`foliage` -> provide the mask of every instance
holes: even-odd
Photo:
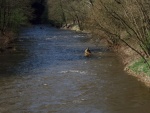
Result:
[[[16,28],[21,25],[26,23],[27,22],[27,18],[22,11],[23,10],[17,9],[13,11],[12,14],[12,18],[11,16],[12,21],[12,25],[15,29]]]
[[[150,18],[149,16],[150,2],[146,0],[104,0],[106,1],[100,0],[96,0],[93,2],[91,2],[91,0],[88,1],[91,3],[90,7],[91,11],[89,14],[90,21],[87,22],[91,28],[89,29],[93,29],[95,32],[95,27],[99,33],[103,32],[106,34],[105,39],[113,45],[118,44],[116,43],[122,42],[126,44],[129,47],[136,52],[143,58],[150,68],[150,63],[149,65],[146,59],[146,58],[150,57],[150,46],[149,30],[150,26],[149,22]],[[138,48],[131,43],[129,42],[135,42],[138,47]]]
[[[0,30],[1,34],[5,34],[6,31],[10,31],[18,29],[20,25],[25,24],[28,20],[31,14],[30,1],[28,0],[24,1],[26,0],[14,0],[16,1],[8,0],[0,0],[0,8],[1,6],[0,11]]]
[[[51,21],[55,21],[61,25],[69,23],[77,24],[80,28],[82,30],[84,25],[84,21],[88,18],[86,18],[87,12],[86,7],[87,7],[85,3],[83,3],[87,0],[48,0],[48,12],[49,20]]]

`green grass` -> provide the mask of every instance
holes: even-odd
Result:
[[[150,76],[150,70],[146,62],[145,64],[143,59],[139,59],[138,61],[132,63],[129,67],[129,69],[130,69],[135,72],[138,73],[144,73],[149,76]],[[148,61],[149,65],[150,63],[150,58]]]

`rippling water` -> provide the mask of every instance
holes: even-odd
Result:
[[[0,113],[146,113],[150,112],[149,108],[150,104],[150,93],[148,89],[141,83],[137,81],[134,77],[130,76],[123,71],[123,66],[113,52],[107,51],[106,47],[100,46],[95,46],[88,37],[87,34],[70,31],[61,30],[45,26],[42,26],[41,30],[40,26],[34,26],[23,30],[18,40],[15,45],[17,49],[17,51],[13,53],[6,53],[0,55]],[[92,49],[93,55],[91,58],[85,58],[83,53],[86,46]]]

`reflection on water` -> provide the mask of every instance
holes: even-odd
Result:
[[[150,93],[148,89],[141,83],[137,81],[134,77],[127,75],[123,70],[123,66],[118,60],[115,54],[109,51],[105,47],[99,46],[99,47],[92,44],[86,34],[73,32],[74,31],[66,31],[47,27],[42,25],[43,29],[40,29],[40,26],[35,26],[23,30],[20,37],[16,43],[17,52],[11,53],[0,54],[0,112],[3,113],[146,113],[149,111],[150,101]],[[84,50],[88,46],[92,51],[94,55],[90,58],[85,58],[83,55]]]

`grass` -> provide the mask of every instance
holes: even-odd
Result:
[[[143,59],[139,59],[138,61],[132,63],[129,67],[129,69],[130,69],[135,72],[139,74],[139,73],[143,73],[149,76],[150,76],[150,70],[146,62],[145,64]],[[148,63],[150,64],[150,59],[148,59]]]

